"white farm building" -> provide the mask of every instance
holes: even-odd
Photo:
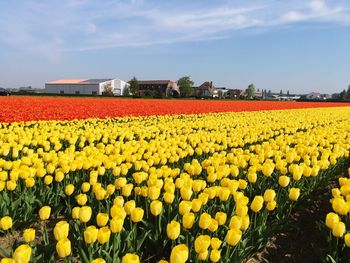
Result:
[[[117,79],[66,79],[60,80],[45,83],[45,93],[58,94],[73,94],[96,95],[101,95],[108,90],[112,91],[115,96],[127,95],[129,84],[123,80]]]

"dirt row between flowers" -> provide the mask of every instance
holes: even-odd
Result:
[[[302,201],[287,223],[289,224],[285,228],[286,230],[272,237],[266,246],[263,251],[257,253],[252,257],[243,263],[277,263],[281,262],[288,263],[317,263],[326,261],[326,253],[328,244],[324,234],[320,229],[320,225],[324,220],[331,209],[331,205],[329,201],[331,198],[331,189],[337,185],[338,175],[327,185],[323,188],[317,190],[307,199]]]
[[[76,98],[15,96],[17,97],[0,97],[0,122],[28,121],[43,120],[67,120],[93,118],[104,118],[111,117],[161,115],[176,114],[198,114],[203,113],[226,112],[253,111],[294,109],[309,108],[332,107],[350,106],[350,103],[316,102],[292,102],[270,101],[244,101],[200,100],[190,100],[134,99],[106,98]]]

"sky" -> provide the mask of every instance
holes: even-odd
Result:
[[[15,88],[29,85],[36,88],[44,88],[45,82],[61,79],[79,78],[118,78],[129,81],[134,75],[139,79],[165,79],[176,80],[183,76],[189,75],[197,86],[206,81],[213,81],[215,86],[245,89],[252,82],[257,89],[265,89],[277,92],[306,93],[314,91],[325,93],[334,93],[346,89],[350,83],[350,0],[343,0],[172,0],[0,0],[0,87]]]

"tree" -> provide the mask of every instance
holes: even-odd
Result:
[[[177,84],[180,90],[180,93],[181,97],[189,97],[193,95],[194,95],[194,90],[193,86],[194,82],[190,79],[190,76],[182,76],[177,82]]]
[[[253,99],[255,94],[255,88],[254,84],[250,84],[247,89],[246,92],[248,100],[249,99]]]
[[[130,86],[129,87],[129,93],[130,91],[131,95],[135,95],[133,96],[137,95],[137,94],[139,90],[139,84],[137,78],[134,76],[129,82]]]
[[[113,88],[111,83],[108,83],[104,85],[103,90],[103,94],[109,96],[114,96],[113,92]]]
[[[350,86],[349,84],[347,91],[347,99],[350,99]]]
[[[126,96],[130,95],[129,90],[129,86],[126,86],[123,92],[124,93],[120,95],[125,96]]]
[[[339,96],[341,100],[346,100],[347,98],[347,93],[345,89],[340,93],[340,95]]]

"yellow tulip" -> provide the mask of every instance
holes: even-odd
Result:
[[[122,263],[139,263],[140,261],[138,255],[129,253],[128,253],[124,255],[122,259]]]
[[[191,229],[193,225],[195,220],[195,216],[194,213],[190,212],[185,214],[184,213],[182,220],[182,224],[185,229]]]
[[[168,224],[167,225],[167,235],[169,239],[174,240],[178,238],[180,234],[180,224],[178,222],[173,220],[174,221],[172,221]]]
[[[240,241],[242,236],[242,232],[240,230],[236,229],[229,229],[226,236],[226,241],[229,245],[233,246],[237,245],[239,241]]]
[[[104,244],[108,242],[110,238],[111,232],[111,230],[107,227],[105,226],[99,229],[98,230],[97,239],[100,244]]]
[[[91,263],[106,263],[106,261],[105,260],[101,258],[98,258],[93,260],[92,259]]]
[[[199,227],[203,229],[208,229],[208,228],[211,223],[211,217],[208,213],[205,213],[201,214],[199,221]]]
[[[25,229],[23,233],[23,238],[27,244],[28,243],[34,241],[35,237],[35,229],[31,228],[27,228],[29,229]]]
[[[227,219],[227,214],[223,212],[218,212],[215,214],[215,218],[216,220],[220,226],[225,224]]]
[[[112,218],[110,222],[110,229],[112,233],[117,233],[121,232],[122,228],[123,230],[124,219],[115,217],[116,218]]]
[[[189,255],[189,251],[187,246],[185,244],[182,244],[178,245],[173,248],[172,249],[170,257],[170,263],[185,263],[188,259]]]
[[[345,245],[348,247],[350,247],[350,233],[346,233],[348,234],[345,234],[344,239]]]
[[[50,216],[51,211],[51,207],[47,206],[43,206],[39,211],[39,216],[41,220],[47,220]]]
[[[290,178],[288,176],[282,175],[283,176],[279,176],[278,182],[281,187],[286,187],[288,186],[290,182]]]
[[[250,207],[252,211],[257,213],[258,212],[262,209],[264,200],[262,196],[255,196],[252,202]]]
[[[81,187],[82,192],[86,193],[87,192],[89,191],[91,186],[90,183],[86,182],[84,182]]]
[[[57,241],[62,239],[66,239],[68,237],[69,229],[69,225],[66,220],[65,222],[64,220],[62,221],[57,222],[54,228],[54,236]]]
[[[96,242],[98,234],[98,229],[94,226],[90,226],[86,228],[84,232],[84,239],[85,243],[90,244],[94,243],[95,242]]]
[[[273,201],[267,203],[266,208],[268,211],[273,211],[276,207],[277,203],[274,199]]]
[[[98,213],[96,217],[96,221],[98,226],[101,227],[106,226],[106,225],[108,222],[109,218],[108,214],[104,213]]]
[[[298,188],[291,188],[289,192],[289,199],[293,201],[297,201],[300,195],[300,189]]]
[[[110,210],[110,214],[112,218],[120,218],[124,220],[127,215],[126,212],[123,207],[121,207],[117,205],[113,205],[111,209]]]
[[[341,237],[345,234],[346,228],[345,224],[344,223],[340,221],[340,222],[335,223],[332,229],[332,232],[333,236],[337,237]]]
[[[275,199],[276,195],[276,192],[272,189],[268,189],[266,190],[265,191],[263,197],[265,202],[271,202]]]
[[[211,241],[211,245],[212,249],[217,250],[219,249],[222,243],[222,242],[219,238],[215,237],[212,237],[210,243]]]
[[[30,261],[32,250],[30,246],[26,244],[23,244],[16,248],[13,254],[13,257],[12,257],[16,263],[27,263]]]
[[[82,206],[79,211],[79,218],[81,222],[86,223],[91,219],[92,214],[92,210],[90,206]]]
[[[76,200],[79,205],[84,206],[86,204],[88,199],[86,194],[80,194],[76,196]]]
[[[65,238],[59,240],[56,245],[56,251],[59,257],[62,258],[69,256],[71,253],[71,243],[69,239]]]
[[[144,214],[144,210],[141,208],[136,208],[132,210],[131,215],[131,220],[136,223],[142,221]]]
[[[74,207],[72,210],[72,216],[71,214],[72,218],[73,219],[79,219],[80,207]]]
[[[214,232],[218,229],[218,222],[214,219],[212,218],[210,222],[210,225],[208,227],[209,231]]]
[[[5,216],[1,218],[0,221],[0,228],[5,231],[11,228],[13,224],[12,219],[12,218],[8,216]]]
[[[208,250],[208,249],[211,244],[211,238],[207,235],[199,235],[195,240],[194,244],[196,253],[200,254]]]
[[[68,184],[65,188],[65,194],[68,196],[72,195],[72,194],[74,191],[74,185],[72,184]]]
[[[16,263],[14,259],[12,258],[2,258],[0,261],[0,263]]]
[[[127,215],[131,215],[132,211],[134,210],[136,206],[136,202],[133,200],[129,200],[131,201],[126,202],[124,206],[124,209]]]
[[[221,254],[219,250],[213,249],[210,254],[210,260],[213,262],[218,262],[220,260],[221,256]]]
[[[150,210],[152,214],[152,215],[157,216],[162,212],[163,206],[162,202],[158,200],[155,200],[151,202],[150,206]]]
[[[192,208],[192,203],[190,201],[186,201],[184,200],[180,202],[179,207],[179,214],[182,215],[183,215],[190,212]]]
[[[336,224],[340,221],[339,216],[335,213],[331,212],[327,214],[326,219],[326,226],[331,229],[333,228],[335,224]]]
[[[44,182],[46,185],[50,185],[53,181],[53,177],[49,175],[46,175],[44,178]]]
[[[242,218],[238,216],[234,215],[236,216],[231,217],[229,225],[230,230],[231,229],[240,229],[242,225]]]

